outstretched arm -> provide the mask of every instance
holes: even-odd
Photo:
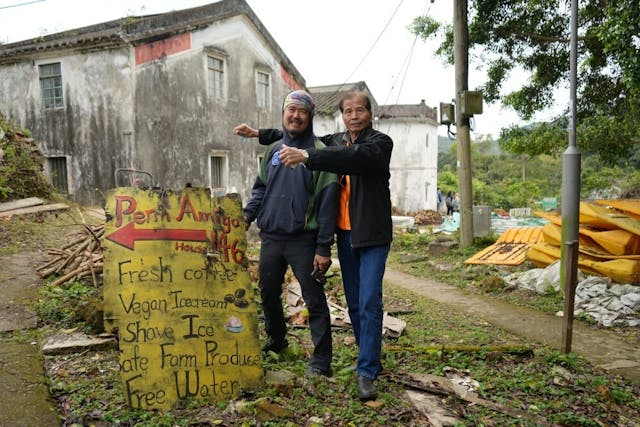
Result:
[[[299,163],[303,163],[313,170],[321,170],[339,174],[360,175],[373,175],[388,172],[393,143],[389,136],[379,133],[368,138],[361,143],[348,146],[330,146],[318,149],[313,148],[305,150],[283,146],[280,151],[280,159],[283,165],[292,167]]]
[[[249,138],[253,138],[258,137],[260,145],[269,145],[274,142],[282,139],[282,131],[277,129],[255,129],[244,123],[242,123],[234,128],[233,132],[237,135]]]
[[[259,134],[258,130],[251,127],[245,123],[242,123],[234,128],[233,131],[234,134],[237,135],[250,138],[258,137],[260,135]]]

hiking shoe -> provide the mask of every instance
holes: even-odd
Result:
[[[319,376],[330,377],[332,376],[332,372],[330,368],[328,370],[324,370],[316,367],[309,366],[306,372],[306,376],[310,378],[312,377]]]
[[[372,379],[359,375],[357,377],[357,383],[358,395],[361,400],[375,400],[377,397],[377,391]]]
[[[285,339],[280,341],[276,341],[269,339],[268,340],[263,346],[262,349],[263,353],[267,353],[271,351],[276,352],[274,353],[279,353],[288,347],[288,341]]]

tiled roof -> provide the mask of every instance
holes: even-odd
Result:
[[[407,105],[391,105],[379,106],[364,81],[346,83],[333,85],[310,87],[308,89],[316,102],[316,108],[317,114],[332,115],[338,110],[338,104],[344,93],[354,91],[360,91],[368,93],[372,104],[373,114],[381,119],[396,118],[413,118],[429,120],[437,122],[437,109],[427,106],[424,101],[419,104]]]
[[[379,119],[396,118],[413,118],[430,119],[437,122],[437,108],[427,106],[424,101],[419,104],[403,105],[384,105],[379,107]]]
[[[247,16],[281,59],[283,67],[304,86],[304,79],[254,13],[245,0],[223,0],[202,6],[159,14],[135,17],[131,16],[90,26],[70,30],[9,44],[0,44],[0,63],[10,63],[47,50],[101,48],[123,46],[129,43],[134,45],[159,40],[169,36],[195,30],[221,20],[240,14]]]
[[[348,83],[333,85],[310,87],[308,89],[316,102],[316,108],[317,114],[333,115],[338,109],[338,105],[341,98],[344,93],[354,91],[359,91],[368,93],[374,111],[377,111],[377,104],[371,92],[364,81]]]

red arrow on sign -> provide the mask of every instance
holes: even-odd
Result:
[[[135,242],[141,240],[162,240],[185,241],[193,241],[202,242],[207,241],[207,234],[205,230],[171,229],[136,229],[133,221],[105,237],[113,242],[134,251]]]

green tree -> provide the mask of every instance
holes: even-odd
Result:
[[[486,80],[482,88],[485,100],[489,102],[499,101],[517,111],[524,120],[530,121],[535,113],[553,105],[555,92],[566,87],[569,78],[570,0],[470,0],[469,25],[470,61],[483,66],[486,71]],[[583,152],[598,154],[607,165],[637,157],[640,144],[640,79],[640,0],[581,0],[579,15],[579,82],[576,113],[578,121],[576,132],[578,145]],[[513,153],[534,156],[540,154],[558,155],[567,145],[568,111],[547,123],[534,123],[524,127],[513,127],[501,130],[500,141],[503,148]],[[452,26],[439,24],[427,16],[414,19],[412,31],[424,38],[442,35],[442,42],[437,52],[448,62],[453,63]],[[503,93],[503,85],[513,71],[522,69],[531,74],[528,82],[516,91]]]
[[[480,138],[471,144],[474,204],[485,205],[506,210],[516,207],[530,207],[536,209],[540,208],[539,202],[542,197],[554,197],[561,200],[562,162],[560,158],[543,154],[532,156],[502,152],[491,139]],[[587,155],[583,157],[582,172],[581,198],[586,199],[619,197],[625,195],[636,198],[640,196],[640,170],[635,164],[636,160],[632,159],[624,164],[608,165],[597,155]],[[457,188],[457,176],[455,172],[455,145],[446,154],[446,164],[439,163],[438,185],[445,193],[449,191],[455,192]]]
[[[640,189],[640,172],[637,167],[631,166],[610,166],[603,163],[598,157],[591,156],[584,159],[582,166],[581,189],[581,197],[589,199],[598,198],[608,198],[622,196],[631,192],[634,198],[638,198],[638,192]]]
[[[438,172],[449,171],[455,171],[456,169],[457,154],[456,151],[457,148],[455,144],[452,144],[448,150],[438,153]]]
[[[558,197],[561,185],[561,160],[544,155],[534,156],[519,155],[503,152],[496,142],[487,137],[480,137],[471,143],[472,170],[473,204],[486,205],[496,208],[508,209],[512,207],[536,207],[540,197]],[[446,153],[440,153],[439,164],[438,186],[442,189],[444,193],[457,191],[456,159],[456,148],[454,144]],[[519,189],[533,188],[529,198],[515,190],[515,185],[520,185]],[[526,181],[528,184],[518,184]]]
[[[504,208],[507,209],[517,207],[524,207],[536,205],[536,202],[540,200],[542,196],[540,189],[535,183],[528,181],[514,181],[506,187],[506,191],[508,203]]]
[[[474,200],[474,204],[478,205],[482,205],[497,206],[497,201],[495,197],[494,198],[495,194],[492,190],[492,186],[480,180],[474,178],[472,181],[473,196]]]
[[[458,188],[458,181],[456,173],[448,170],[438,174],[438,189],[439,187],[444,195],[445,195],[449,192],[455,193]]]

